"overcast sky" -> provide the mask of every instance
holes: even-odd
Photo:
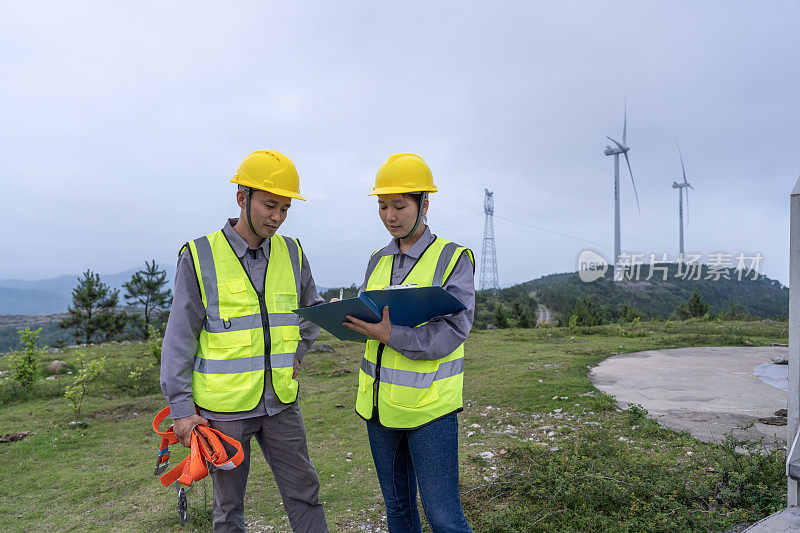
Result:
[[[150,258],[172,264],[183,242],[213,231],[238,214],[231,178],[242,158],[255,149],[277,149],[295,161],[306,202],[294,202],[281,233],[301,238],[319,286],[360,283],[370,253],[390,238],[378,219],[375,197],[368,197],[378,166],[393,152],[416,152],[429,163],[440,192],[432,195],[429,222],[434,233],[475,249],[480,273],[484,187],[495,192],[495,230],[500,282],[503,286],[556,272],[575,271],[578,253],[588,247],[611,259],[613,226],[613,158],[603,155],[606,134],[621,140],[624,101],[627,97],[630,157],[643,214],[638,215],[628,174],[621,174],[622,248],[626,252],[678,254],[677,194],[670,184],[681,175],[675,139],[679,140],[691,184],[686,249],[700,253],[763,254],[761,271],[788,284],[788,196],[800,171],[800,4],[794,2],[405,2],[391,6],[376,2],[255,3],[153,2],[31,2],[0,3],[0,251],[0,278],[37,279],[92,270],[109,274],[141,265]]]

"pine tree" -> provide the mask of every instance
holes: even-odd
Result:
[[[166,271],[158,268],[157,263],[153,260],[146,263],[146,268],[135,272],[129,281],[123,284],[126,291],[125,297],[129,305],[141,304],[144,309],[143,315],[139,322],[144,340],[148,340],[151,322],[171,304],[171,290],[164,287],[167,283]]]
[[[530,310],[529,306],[525,306],[517,318],[517,327],[522,328],[530,328],[534,326],[534,324]]]
[[[689,301],[688,308],[689,312],[692,317],[701,317],[708,313],[710,306],[709,304],[703,301],[699,291],[695,289]]]
[[[99,275],[88,270],[83,274],[83,278],[78,278],[78,284],[72,291],[73,304],[68,309],[69,316],[58,323],[59,327],[64,329],[75,328],[73,335],[77,341],[83,340],[87,344],[92,342],[93,337],[101,333],[106,333],[105,338],[109,340],[108,327],[111,331],[111,337],[122,329],[116,326],[121,318],[114,317],[116,314],[114,310],[118,303],[119,291],[100,281]]]
[[[103,340],[107,342],[121,335],[126,325],[133,320],[134,317],[121,310],[120,312],[116,312],[102,313],[98,318],[98,332],[103,334]]]
[[[596,306],[591,298],[582,295],[577,301],[573,310],[571,318],[575,316],[575,324],[578,326],[593,326],[601,324],[602,321],[600,317]]]
[[[501,304],[497,306],[495,310],[494,317],[495,324],[499,329],[503,329],[508,328],[508,318],[506,313]]]
[[[529,328],[533,326],[531,312],[529,307],[519,299],[512,302],[512,316],[516,321],[516,326],[519,328]]]
[[[688,302],[682,302],[675,309],[674,314],[680,318],[684,319],[704,316],[710,310],[710,304],[703,301],[699,291],[695,289]]]

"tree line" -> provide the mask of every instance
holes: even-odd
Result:
[[[141,312],[135,313],[120,309],[120,291],[101,281],[100,276],[89,269],[78,279],[78,283],[72,291],[72,304],[68,309],[68,316],[57,324],[59,328],[71,331],[76,341],[87,344],[98,341],[109,341],[119,338],[127,331],[145,340],[165,322],[172,299],[171,289],[165,287],[168,282],[166,272],[154,260],[145,263],[145,267],[135,272],[129,281],[123,284],[124,292],[123,296],[128,305],[140,308]]]
[[[610,323],[628,323],[644,319],[665,320],[660,314],[648,314],[632,304],[625,302],[618,304],[610,314],[607,306],[600,305],[592,295],[583,295],[575,299],[572,307],[560,312],[564,317],[551,325],[586,326],[595,326]],[[532,306],[521,297],[513,300],[509,310],[502,299],[490,293],[478,293],[476,301],[476,318],[474,326],[479,329],[529,328],[537,326],[533,316]],[[729,307],[712,313],[710,304],[703,299],[699,290],[695,288],[687,300],[679,303],[667,318],[671,320],[685,320],[695,318],[729,320],[751,320],[757,318],[747,312],[745,308],[733,302],[729,302]],[[536,300],[530,299],[535,304]]]

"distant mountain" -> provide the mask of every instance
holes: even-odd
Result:
[[[63,275],[53,278],[32,281],[15,279],[0,280],[0,315],[25,315],[58,313],[65,312],[72,299],[72,291],[78,282],[78,278],[82,277],[82,273],[74,275]],[[101,281],[112,287],[120,290],[120,303],[124,304],[122,284],[130,280],[133,273],[145,266],[139,267],[108,275],[100,274]],[[166,264],[160,263],[159,267],[167,271],[168,285],[171,289],[174,282],[175,268],[174,264]]]
[[[30,289],[0,288],[0,314],[27,315],[39,315],[57,313],[65,311],[71,300],[71,299],[62,295],[35,289]]]

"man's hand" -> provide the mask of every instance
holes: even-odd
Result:
[[[361,333],[372,339],[378,340],[386,345],[390,339],[392,326],[389,317],[388,305],[383,308],[383,313],[381,322],[375,323],[368,323],[351,316],[347,315],[348,322],[343,322],[343,325],[354,331]]]
[[[300,365],[300,361],[295,357],[294,359],[293,368],[293,372],[292,379],[297,379],[298,374]]]
[[[173,428],[176,436],[181,444],[186,447],[190,447],[191,439],[191,432],[194,427],[198,425],[209,425],[208,420],[194,413],[193,415],[176,419],[173,420]]]
[[[329,299],[329,303],[340,301],[342,301],[338,298],[336,297]]]

